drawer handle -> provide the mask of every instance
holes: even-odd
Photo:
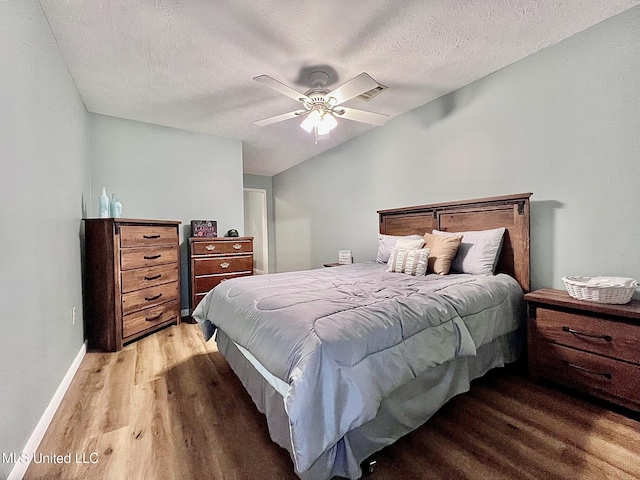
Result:
[[[145,261],[146,260],[150,260],[157,259],[161,257],[161,254],[157,254],[159,255],[148,256],[144,256]]]
[[[566,326],[563,326],[562,329],[565,332],[571,333],[571,334],[584,336],[592,338],[601,339],[602,339],[608,342],[612,341],[612,337],[608,335],[598,335],[590,334],[578,331]]]
[[[591,374],[606,377],[604,378],[610,379],[612,378],[612,374],[607,372],[599,372],[582,367],[579,366],[571,363],[569,361],[563,360],[563,364],[567,366],[575,369],[581,371]]]
[[[162,298],[162,293],[161,293],[157,295],[152,297],[145,297],[145,300],[148,301],[153,301],[159,299],[161,296]]]
[[[162,274],[160,274],[153,276],[149,277],[145,276],[144,279],[145,280],[149,281],[157,279],[162,277]]]
[[[231,265],[227,262],[224,262],[219,265],[223,268],[227,268]]]
[[[143,238],[146,239],[156,239],[161,237],[161,235],[157,234],[159,235],[143,235]]]
[[[162,316],[162,312],[154,316],[150,317],[146,317],[145,320],[146,321],[148,322],[157,320]]]
[[[205,247],[206,250],[211,251],[215,250],[216,246],[210,244]]]
[[[237,250],[241,249],[242,247],[242,245],[237,243],[233,245],[233,248]]]

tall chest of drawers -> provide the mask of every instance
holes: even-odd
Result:
[[[253,274],[253,237],[219,237],[214,238],[192,237],[189,241],[191,311],[195,309],[206,293],[224,280]]]
[[[123,345],[169,324],[180,322],[180,314],[179,221],[150,220],[107,218],[107,219],[85,219],[85,242],[84,305],[86,334],[89,348],[111,351],[121,350]]]
[[[529,372],[533,382],[543,378],[623,406],[640,412],[640,302],[636,300],[624,305],[610,305],[578,300],[571,297],[564,290],[542,289],[524,295],[529,307],[528,332],[528,350]]]

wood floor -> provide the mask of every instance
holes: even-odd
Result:
[[[270,441],[263,418],[213,343],[205,344],[197,325],[183,324],[167,328],[128,346],[118,353],[88,352],[34,458],[44,461],[30,466],[24,479],[113,480],[296,479],[288,453]],[[640,423],[631,416],[625,416],[545,386],[531,385],[525,378],[501,369],[474,383],[470,392],[456,397],[423,426],[376,455],[379,465],[370,480],[413,479],[640,479]],[[70,463],[46,463],[47,457],[70,454]]]

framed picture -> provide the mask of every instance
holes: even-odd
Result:
[[[352,251],[350,250],[340,250],[338,251],[339,255],[339,259],[338,263],[341,265],[347,264],[351,264],[353,262]]]
[[[217,221],[213,220],[191,220],[191,237],[217,237]]]

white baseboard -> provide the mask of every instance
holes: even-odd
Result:
[[[42,440],[52,420],[84,357],[87,350],[87,345],[85,341],[62,381],[22,451],[23,455],[27,460],[16,463],[6,480],[22,480]]]

